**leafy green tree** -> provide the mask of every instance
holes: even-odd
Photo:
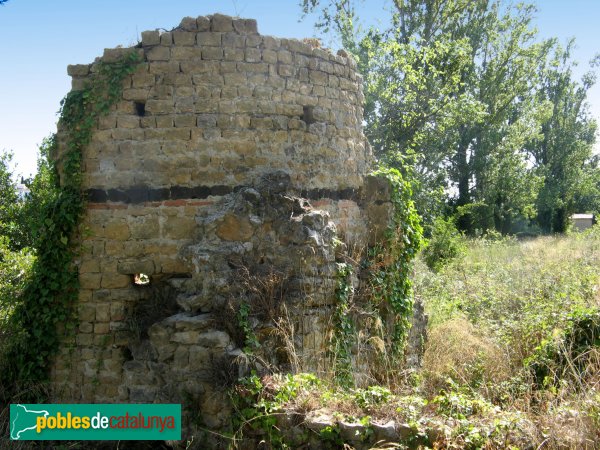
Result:
[[[9,152],[0,153],[0,235],[6,238],[5,244],[14,250],[36,247],[36,240],[43,226],[42,219],[44,210],[58,194],[58,183],[54,169],[49,160],[49,152],[53,142],[53,138],[46,138],[40,147],[40,155],[36,175],[29,179],[23,180],[29,192],[25,194],[19,194],[10,165],[13,155]]]
[[[0,236],[5,236],[8,240],[12,248],[12,241],[18,227],[17,219],[18,211],[20,204],[17,188],[10,168],[10,164],[13,156],[11,152],[4,152],[0,154]]]
[[[597,161],[591,158],[596,137],[597,124],[591,116],[586,102],[588,90],[592,87],[596,79],[595,75],[591,72],[585,75],[581,83],[573,80],[573,71],[574,63],[571,56],[574,41],[570,41],[565,48],[557,47],[554,55],[545,68],[542,81],[537,90],[538,101],[548,104],[549,112],[542,122],[542,137],[530,143],[530,151],[539,173],[543,178],[543,186],[537,199],[537,221],[544,231],[562,232],[566,229],[570,215],[579,207],[584,211],[598,206],[597,189],[598,172],[596,167]],[[590,204],[586,205],[584,201],[586,197],[590,198]],[[593,64],[600,60],[599,56]]]
[[[524,143],[539,133],[538,119],[542,111],[533,94],[540,67],[552,45],[551,41],[536,42],[536,32],[532,28],[533,7],[522,5],[502,11],[500,2],[478,1],[477,20],[470,20],[459,30],[469,40],[472,50],[472,59],[459,90],[483,106],[483,114],[479,116],[464,115],[458,125],[455,138],[451,145],[450,183],[457,189],[452,203],[459,207],[477,202],[483,207],[475,209],[470,221],[459,220],[460,227],[466,230],[494,228],[505,233],[509,231],[513,217],[531,214],[539,181],[529,172],[527,166],[527,153],[523,150]]]
[[[19,333],[19,330],[10,326],[9,318],[13,311],[19,297],[24,288],[30,272],[33,263],[35,259],[34,255],[26,249],[16,250],[11,249],[9,245],[9,239],[5,236],[0,236],[0,359],[5,349],[4,346]],[[0,399],[2,395],[2,390],[0,387]]]
[[[23,232],[27,233],[28,222],[24,220],[25,216],[21,214],[25,201],[19,197],[16,184],[10,166],[12,159],[12,152],[3,152],[0,156],[0,357],[4,351],[4,347],[19,331],[10,326],[9,319],[13,311],[18,298],[24,287],[30,271],[31,266],[35,258],[31,252],[21,244],[20,238]],[[3,391],[0,387],[0,397]]]
[[[543,111],[533,94],[543,62],[553,42],[537,40],[532,25],[534,7],[523,5],[503,7],[500,0],[395,0],[389,27],[382,31],[372,29],[359,36],[355,9],[351,0],[331,0],[323,5],[317,0],[303,0],[305,13],[320,8],[322,18],[317,26],[336,30],[344,44],[357,58],[366,80],[366,132],[378,156],[389,164],[413,172],[416,182],[417,206],[429,224],[444,209],[440,201],[444,199],[454,208],[474,203],[481,207],[470,209],[471,217],[459,219],[459,226],[466,230],[493,228],[508,231],[514,216],[531,216],[540,178],[530,171],[524,144],[539,134],[539,118]]]
[[[594,155],[584,167],[577,184],[577,190],[574,196],[574,211],[584,213],[594,213],[600,216],[600,155]]]
[[[18,231],[18,247],[26,247],[37,248],[37,242],[44,228],[44,217],[46,217],[45,210],[53,205],[59,194],[59,184],[57,174],[53,164],[50,161],[50,154],[51,150],[54,145],[54,135],[43,140],[39,149],[40,153],[37,163],[37,171],[35,176],[24,181],[29,191],[17,214],[19,224]]]

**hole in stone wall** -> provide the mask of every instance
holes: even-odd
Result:
[[[137,344],[141,340],[148,338],[148,329],[154,324],[181,311],[180,307],[177,303],[177,290],[163,281],[157,280],[153,280],[152,284],[140,290],[142,295],[140,299],[129,313],[127,319],[128,328],[132,333],[133,344]],[[134,358],[136,358],[136,348],[129,346]]]
[[[314,115],[314,111],[312,106],[305,106],[303,107],[303,111],[302,120],[308,125],[309,125],[315,122]]]
[[[139,117],[144,117],[145,115],[145,103],[143,102],[134,102],[136,113]]]
[[[122,354],[125,361],[129,361],[133,360],[133,355],[130,349],[126,347],[123,347],[122,350]]]
[[[150,284],[150,278],[147,274],[141,273],[134,275],[134,284],[137,285],[141,286],[145,286]]]

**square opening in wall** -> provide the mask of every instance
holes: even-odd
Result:
[[[316,122],[315,118],[314,117],[314,108],[311,106],[303,106],[303,111],[302,120],[308,125],[309,125]]]
[[[136,113],[139,117],[144,117],[145,115],[145,103],[143,102],[134,102],[135,109]]]

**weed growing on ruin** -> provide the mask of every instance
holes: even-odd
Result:
[[[263,391],[265,387],[263,380],[254,373],[246,378],[242,379],[233,392],[231,397],[235,412],[232,421],[234,430],[237,430],[234,436],[234,441],[243,438],[244,432],[249,432],[252,430],[262,430],[266,435],[266,441],[275,448],[288,448],[277,426],[276,414],[279,408],[277,402],[264,396]]]
[[[415,291],[426,303],[432,322],[423,368],[410,386],[397,383],[394,377],[382,377],[392,381],[389,385],[355,388],[342,386],[334,377],[308,385],[299,380],[299,375],[288,377],[280,375],[258,378],[262,388],[253,397],[245,396],[251,414],[237,424],[245,424],[243,438],[268,443],[267,429],[251,429],[250,423],[271,417],[271,429],[277,429],[282,442],[296,448],[317,443],[321,448],[339,448],[359,442],[377,448],[450,448],[525,448],[532,445],[547,448],[595,448],[599,438],[600,420],[598,384],[600,370],[598,270],[600,228],[580,236],[542,238],[532,241],[476,239],[470,241],[464,260],[450,260],[442,271],[432,272],[419,257],[413,278]],[[348,278],[345,291],[353,326],[358,329],[361,292],[352,293]],[[397,433],[391,445],[378,443],[382,425],[394,420]],[[351,270],[340,270],[339,275],[348,276]],[[387,370],[397,370],[397,366],[390,366]]]
[[[336,423],[336,425],[330,425],[323,428],[319,431],[319,436],[320,440],[324,445],[325,447],[329,446],[331,448],[343,448],[344,442],[341,437],[339,428]]]
[[[372,406],[377,405],[388,402],[392,396],[392,392],[388,388],[381,386],[371,386],[365,389],[357,389],[355,392],[355,400],[358,405],[363,409],[367,409]]]
[[[84,210],[85,200],[81,191],[81,171],[82,149],[88,145],[99,117],[108,113],[112,105],[120,98],[123,79],[134,71],[140,57],[136,52],[132,52],[116,63],[97,63],[97,72],[84,89],[70,92],[61,102],[60,125],[65,131],[66,140],[59,144],[64,150],[60,160],[53,163],[61,167],[61,180],[55,166],[53,172],[54,196],[42,212],[43,226],[36,243],[37,257],[31,271],[31,276],[11,316],[12,327],[22,331],[11,343],[2,361],[1,380],[6,385],[34,383],[48,380],[48,363],[55,354],[64,335],[70,336],[77,323],[73,309],[78,293],[78,272],[72,260],[77,251],[73,238]],[[56,138],[52,137],[46,143],[49,154],[57,156],[58,144]]]
[[[215,312],[215,322],[230,335],[238,347],[242,349],[245,355],[256,361],[260,360],[261,367],[268,368],[286,362],[297,367],[299,364],[293,342],[289,340],[294,335],[293,325],[289,319],[287,308],[284,301],[288,289],[289,275],[272,267],[247,267],[242,265],[238,269],[237,274],[240,281],[237,290],[226,301],[224,307]],[[284,349],[285,355],[277,350]]]
[[[245,353],[250,354],[256,349],[260,347],[260,344],[252,326],[250,322],[250,304],[244,301],[242,301],[239,306],[237,317],[238,325],[243,334],[244,338],[244,344],[243,349]]]
[[[322,382],[314,375],[306,373],[269,376],[259,377],[255,372],[240,380],[238,384],[232,389],[230,395],[235,412],[232,418],[232,425],[235,432],[232,440],[234,448],[238,442],[248,436],[263,435],[263,441],[272,448],[297,448],[296,443],[288,437],[284,436],[282,432],[285,427],[282,423],[289,422],[290,417],[296,418],[298,425],[302,419],[302,413],[292,414],[285,410],[286,406],[300,402],[313,391],[323,388]],[[301,441],[307,439],[306,435],[298,437]]]
[[[236,413],[232,448],[245,448],[246,441],[260,440],[269,448],[347,448],[514,448],[530,440],[529,430],[516,430],[523,424],[519,415],[501,411],[476,394],[455,384],[452,388],[439,394],[430,401],[416,395],[401,395],[378,385],[362,389],[350,389],[322,381],[310,374],[262,376],[253,375],[244,379],[232,392]],[[379,429],[391,420],[396,423],[397,438],[383,437]]]

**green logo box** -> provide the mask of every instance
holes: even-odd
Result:
[[[15,440],[173,440],[181,440],[181,404],[10,404],[10,439]]]

